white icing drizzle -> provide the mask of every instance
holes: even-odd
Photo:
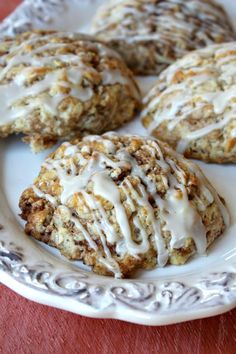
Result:
[[[58,211],[61,213],[66,215],[69,216],[69,220],[74,224],[76,228],[80,230],[84,237],[87,242],[92,249],[96,250],[98,249],[97,245],[91,237],[90,235],[80,222],[79,219],[73,216],[71,210],[65,206],[63,205],[59,205],[58,207]]]
[[[189,54],[181,60],[172,65],[160,75],[160,79],[154,87],[144,99],[146,106],[142,113],[141,119],[151,112],[153,119],[148,127],[148,131],[152,134],[164,121],[167,121],[167,127],[171,132],[182,121],[194,116],[197,111],[201,112],[206,107],[211,108],[216,119],[214,123],[210,123],[199,128],[193,126],[189,132],[184,131],[184,137],[178,142],[177,151],[183,153],[188,146],[189,142],[207,135],[215,130],[224,128],[228,123],[236,118],[236,42],[214,46],[195,52]],[[173,83],[177,73],[184,73],[185,78],[178,83]]]
[[[234,128],[231,133],[231,137],[234,138],[236,138],[236,128]]]
[[[231,41],[235,38],[229,25],[227,17],[222,10],[215,3],[199,0],[193,0],[189,1],[183,0],[169,0],[153,3],[149,1],[133,0],[113,0],[105,3],[100,9],[95,17],[92,32],[96,34],[104,36],[105,40],[115,39],[116,40],[124,40],[129,43],[150,41],[154,41],[160,44],[160,48],[168,43],[174,43],[174,47],[171,48],[177,57],[183,56],[186,52],[186,48],[194,49],[215,43],[219,36],[223,36],[225,42]]]
[[[57,205],[57,201],[56,201],[55,197],[54,197],[49,194],[44,193],[38,188],[34,185],[32,185],[32,188],[34,192],[38,197],[43,198],[49,201],[52,205],[56,206]]]
[[[195,164],[193,162],[189,161],[189,166],[190,170],[194,173],[199,180],[200,182],[200,187],[205,197],[209,202],[210,204],[214,201],[216,202],[220,210],[226,227],[229,227],[230,223],[230,216],[227,210],[227,209],[221,200],[215,189],[214,189],[210,183],[201,171],[199,167]]]
[[[121,233],[124,237],[127,248],[131,254],[135,255],[137,252],[137,245],[133,242],[129,223],[124,206],[121,202],[119,189],[117,187],[115,183],[109,175],[107,175],[107,171],[99,173],[96,172],[91,178],[94,184],[93,187],[94,194],[97,196],[100,196],[107,200],[114,206],[117,222],[121,230]]]
[[[84,191],[83,190],[83,195],[87,204],[88,204],[89,208],[92,213],[96,229],[97,229],[99,237],[100,237],[106,258],[99,256],[99,261],[103,264],[118,277],[121,277],[121,274],[118,263],[112,258],[109,248],[108,248],[106,243],[106,239],[104,235],[104,230],[105,230],[107,237],[107,242],[111,241],[111,237],[108,236],[111,235],[113,240],[114,236],[114,231],[111,227],[107,219],[107,218],[106,214],[104,210],[96,200],[95,198],[94,198],[89,194]],[[96,209],[100,210],[99,211],[99,220],[96,214]],[[93,246],[92,248],[96,250],[97,250],[97,246]],[[103,219],[101,219],[101,215]]]
[[[20,117],[25,117],[30,115],[35,109],[43,107],[46,111],[55,116],[58,114],[58,105],[67,97],[74,97],[83,102],[90,100],[94,94],[93,87],[87,78],[86,81],[86,87],[82,85],[82,81],[88,73],[95,76],[100,75],[102,84],[105,85],[112,85],[118,83],[129,86],[133,95],[137,98],[139,94],[135,84],[129,76],[122,74],[121,70],[109,68],[105,65],[103,71],[99,72],[91,66],[86,65],[83,60],[84,53],[74,54],[69,53],[55,55],[55,50],[59,50],[70,46],[70,43],[65,43],[55,42],[55,39],[66,38],[75,39],[74,45],[83,43],[85,48],[96,51],[101,59],[109,57],[118,58],[117,54],[99,43],[93,42],[91,38],[85,36],[62,33],[56,33],[44,35],[35,35],[31,38],[18,45],[13,42],[8,53],[1,57],[0,66],[0,126],[7,124]],[[30,76],[35,74],[39,68],[45,68],[45,74],[31,85],[26,83]],[[15,67],[21,67],[21,70],[14,74],[13,77],[9,83],[1,83]],[[54,93],[56,87],[69,88],[69,93],[62,93],[57,89]],[[66,64],[66,67],[53,67],[52,62]],[[26,48],[33,45],[37,47],[30,51]]]
[[[77,145],[65,144],[64,159],[47,159],[44,165],[47,169],[56,171],[62,188],[62,192],[59,198],[64,208],[70,210],[70,199],[76,194],[77,198],[83,198],[82,204],[91,215],[93,219],[94,235],[99,238],[104,251],[103,256],[99,251],[95,240],[87,229],[71,211],[70,220],[74,223],[74,227],[80,231],[91,248],[98,252],[98,260],[117,276],[121,276],[118,262],[113,258],[108,245],[115,245],[116,253],[121,256],[130,255],[136,258],[149,251],[151,241],[154,242],[157,252],[157,262],[159,266],[163,266],[167,263],[169,255],[163,236],[163,231],[172,234],[169,246],[170,250],[184,247],[186,239],[193,238],[198,253],[204,253],[207,246],[206,231],[199,213],[189,200],[186,185],[185,174],[175,161],[169,158],[165,159],[159,146],[155,140],[149,139],[147,146],[152,156],[156,158],[156,164],[165,175],[163,182],[168,188],[164,198],[158,194],[155,181],[139,166],[135,158],[125,149],[114,144],[112,140],[113,135],[106,134],[102,136],[89,136],[84,138],[84,145],[81,150]],[[186,162],[199,180],[200,186],[206,199],[211,203],[215,200],[218,204],[227,225],[228,221],[227,211],[214,190],[204,178],[198,169],[190,162]],[[113,208],[116,218],[117,227],[110,220],[100,198],[106,200]],[[118,186],[112,176],[125,170],[129,172],[130,177],[126,177]],[[93,148],[88,147],[91,142],[102,144],[108,155],[112,154],[112,158]],[[139,214],[142,209],[145,216],[150,229],[147,233],[147,226],[143,227]],[[39,188],[34,187],[34,191],[38,196],[50,200]],[[133,240],[131,223],[135,229],[138,239]],[[90,153],[89,159],[83,156],[82,149],[86,153]],[[128,217],[126,207],[130,209],[132,215]],[[182,159],[178,154],[173,157],[178,161]],[[135,188],[131,182],[134,178],[137,182]],[[150,202],[150,195],[154,201],[155,207]],[[70,173],[67,167],[74,164],[74,168],[70,168]]]

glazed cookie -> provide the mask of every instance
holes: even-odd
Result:
[[[211,47],[190,53],[163,72],[156,84],[144,100],[146,106],[142,113],[142,120],[144,125],[152,135],[167,142],[187,157],[197,158],[209,162],[224,163],[231,162],[236,163],[236,42]]]
[[[0,42],[0,137],[5,137],[14,133],[22,133],[26,135],[25,140],[31,144],[33,150],[38,151],[52,145],[59,139],[66,139],[88,133],[101,133],[105,131],[115,129],[133,118],[139,106],[139,91],[131,73],[119,55],[91,37],[79,34],[39,31],[37,32],[29,32],[18,35],[14,38],[8,38]]]
[[[24,191],[20,200],[21,216],[26,222],[25,230],[27,234],[59,249],[63,255],[72,260],[83,260],[85,264],[92,266],[96,273],[126,278],[134,270],[138,268],[153,269],[156,265],[164,267],[167,263],[176,264],[184,264],[193,253],[204,253],[209,245],[222,234],[229,221],[228,214],[223,202],[197,166],[176,153],[166,145],[154,139],[135,136],[120,136],[112,134],[106,134],[102,136],[90,136],[61,145],[56,151],[47,158],[33,186]]]
[[[122,55],[128,66],[137,74],[158,74],[177,59],[182,57],[188,52],[212,44],[232,41],[236,38],[231,26],[227,15],[222,7],[212,0],[192,0],[190,1],[182,0],[110,0],[98,11],[95,17],[92,31],[98,38],[103,40]]]

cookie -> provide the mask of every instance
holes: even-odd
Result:
[[[164,71],[153,88],[144,99],[145,105],[142,115],[142,122],[150,134],[167,142],[179,152],[183,153],[187,157],[197,158],[208,162],[223,163],[236,162],[236,42],[213,46],[190,53]]]
[[[222,7],[212,0],[192,0],[190,1],[182,0],[111,0],[104,4],[98,11],[94,19],[94,23],[92,31],[98,38],[103,40],[122,55],[128,66],[137,74],[145,75],[148,74],[158,74],[170,64],[184,56],[187,52],[213,44],[232,41],[236,39],[235,35],[230,24],[228,16]]]
[[[211,243],[223,232],[229,221],[228,214],[223,201],[196,165],[175,152],[165,144],[154,139],[128,135],[120,136],[108,133],[101,136],[89,136],[82,139],[64,143],[47,158],[32,186],[25,190],[20,199],[21,216],[26,222],[25,230],[27,234],[59,249],[63,255],[72,260],[81,260],[99,274],[127,277],[138,268],[151,269],[157,266],[161,267],[170,264],[184,264],[190,256],[197,252],[202,254]]]
[[[140,103],[139,90],[130,71],[118,54],[91,37],[79,34],[41,31],[24,33],[12,38],[7,38],[0,43],[0,137],[5,137],[14,133],[22,133],[26,135],[25,141],[29,142],[35,151],[39,151],[52,145],[59,139],[67,139],[89,133],[95,133],[99,134],[108,130],[112,130],[131,120],[136,113]]]

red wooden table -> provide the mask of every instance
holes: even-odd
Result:
[[[129,354],[147,354],[151,353],[160,354],[213,354],[222,353],[227,354],[236,353],[236,309],[221,316],[174,325],[161,327],[148,327],[130,324],[121,321],[109,320],[98,320],[86,318],[63,311],[31,302],[19,296],[4,286],[0,284],[0,354],[49,354],[53,353],[62,354],[78,353],[83,354]],[[0,20],[9,14],[21,0],[0,0]]]

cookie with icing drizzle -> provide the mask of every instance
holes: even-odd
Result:
[[[101,133],[118,127],[133,118],[140,104],[139,90],[130,71],[118,54],[93,38],[81,34],[41,31],[23,33],[13,38],[6,38],[0,42],[0,137],[5,137],[14,133],[22,133],[26,135],[25,141],[29,142],[34,150],[38,151],[51,146],[58,140],[71,138],[88,133]]]
[[[223,163],[236,162],[236,42],[212,46],[190,53],[168,68],[161,75],[153,88],[144,99],[144,108],[142,114],[142,122],[150,134],[167,142],[179,152],[183,153],[187,157],[197,158],[208,162]]]
[[[25,230],[27,234],[59,249],[63,255],[72,260],[82,260],[86,264],[91,266],[96,273],[125,278],[138,268],[151,269],[157,266],[163,267],[167,264],[184,264],[191,255],[197,252],[203,254],[211,243],[222,234],[229,222],[229,216],[223,201],[195,164],[185,159],[163,143],[151,138],[144,138],[136,136],[120,136],[111,133],[100,136],[89,136],[82,139],[64,143],[47,158],[32,186],[25,190],[20,199],[21,216],[26,222]]]
[[[136,74],[158,74],[177,59],[183,57],[187,52],[213,44],[232,41],[236,39],[235,35],[230,24],[229,18],[222,7],[212,0],[150,0],[110,0],[104,5],[98,11],[94,19],[94,23],[92,31],[98,38],[108,42],[110,46],[117,50],[121,54],[128,65]]]

